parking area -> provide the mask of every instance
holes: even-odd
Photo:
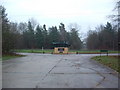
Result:
[[[45,54],[25,53],[21,53],[27,55],[26,57],[22,57],[9,60],[3,62],[2,67],[3,73],[2,82],[3,88],[118,88],[118,78],[117,73],[113,70],[94,61],[90,59],[92,56],[96,56],[98,54],[73,54],[63,55],[49,54]]]

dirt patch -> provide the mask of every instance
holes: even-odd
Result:
[[[111,56],[109,57],[113,57],[119,59],[120,59],[120,56]]]

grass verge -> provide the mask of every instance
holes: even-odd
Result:
[[[1,61],[2,59],[2,61],[14,58],[21,57],[25,56],[26,55],[22,55],[13,53],[8,53],[10,54],[3,54],[2,57]]]
[[[77,52],[79,54],[100,54],[101,53],[100,50],[81,50],[77,51],[73,50],[70,50],[70,52],[74,51],[72,52]],[[118,53],[120,52],[116,51],[108,50],[108,53]],[[105,51],[104,53],[106,53]]]
[[[39,49],[17,49],[19,50],[14,50],[15,52],[28,53],[52,53],[54,51],[51,49],[47,49],[43,50]]]
[[[53,49],[43,49],[45,50],[37,49],[17,49],[19,50],[14,50],[14,52],[28,53],[52,53],[53,51]],[[96,50],[92,51],[88,50],[69,50],[69,53],[77,54],[75,53],[80,54],[100,54],[100,50]],[[118,51],[108,51],[108,53],[118,53]]]
[[[120,73],[120,66],[118,64],[119,61],[118,61],[120,58],[120,56],[94,56],[96,57],[92,57],[92,59],[98,61],[98,62],[107,66],[111,68]]]

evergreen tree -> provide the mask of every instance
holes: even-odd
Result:
[[[118,38],[117,40],[118,36],[118,32],[114,29],[116,28],[112,28],[114,27],[110,24],[112,23],[107,22],[107,23],[104,27],[103,25],[97,28],[96,27],[96,31],[90,31],[88,32],[87,43],[87,48],[90,49],[105,49],[114,50],[118,48],[118,40],[117,42]]]
[[[47,43],[48,45],[48,34],[45,23],[43,26],[43,33],[42,31],[43,35],[43,48],[47,48],[48,47]]]
[[[81,49],[82,47],[82,43],[79,37],[78,32],[75,28],[72,28],[70,34],[70,39],[71,49]]]
[[[52,42],[59,42],[60,40],[60,35],[58,30],[56,26],[54,27],[53,25],[50,29],[49,27],[49,44],[51,48],[52,46]]]
[[[3,53],[7,53],[12,49],[14,48],[14,44],[12,36],[13,36],[12,33],[11,31],[10,33],[10,26],[9,21],[7,17],[7,14],[5,13],[6,9],[2,6],[0,6],[0,12],[2,19],[2,23],[0,23],[1,24],[3,25],[1,25],[0,26],[2,26],[2,51]]]
[[[59,28],[60,32],[60,36],[61,38],[60,39],[62,42],[67,41],[67,33],[65,29],[65,25],[62,23],[60,23]]]
[[[42,26],[41,28],[38,24],[37,26],[36,31],[36,45],[37,43],[36,47],[41,49],[43,46],[43,42],[44,44],[43,39],[43,32],[42,34],[43,31]]]
[[[26,33],[28,41],[28,48],[33,49],[35,47],[35,43],[34,30],[32,26],[30,21],[28,21],[28,31]]]

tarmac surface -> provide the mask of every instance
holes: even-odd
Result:
[[[0,57],[0,90],[2,89],[2,59]]]
[[[98,63],[95,61],[90,59],[91,57],[96,56],[98,55],[96,54],[74,54],[62,55],[48,54],[44,54],[26,53],[20,53],[28,56],[24,57],[16,58],[9,60],[7,60],[2,63],[2,88],[118,88],[118,77],[117,72],[103,65]]]

